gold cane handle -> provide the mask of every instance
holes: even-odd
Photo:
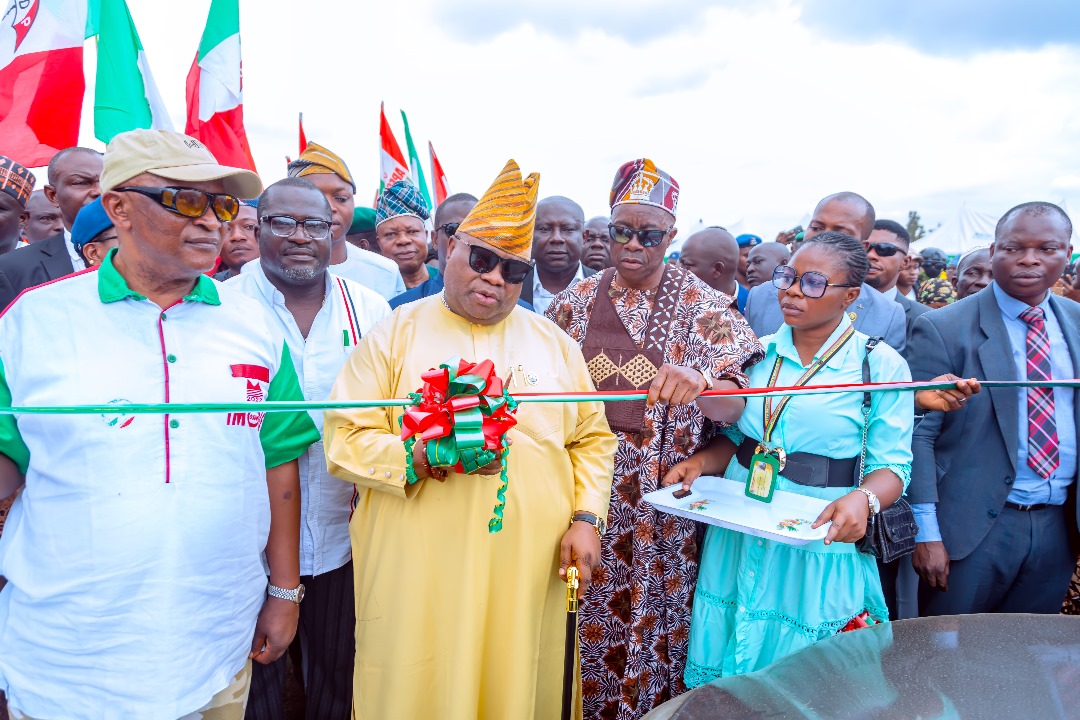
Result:
[[[566,574],[567,596],[567,613],[576,613],[578,609],[578,604],[577,591],[579,587],[579,580],[577,567],[572,565],[567,568]]]

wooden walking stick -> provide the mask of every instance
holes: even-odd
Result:
[[[579,586],[578,571],[575,565],[571,565],[567,568],[566,577],[567,590],[566,603],[567,608],[566,629],[566,640],[564,662],[564,672],[561,720],[571,720],[573,715],[572,710],[576,664],[577,619],[578,603],[577,593]]]

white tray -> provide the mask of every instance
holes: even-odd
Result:
[[[829,503],[825,500],[779,490],[775,491],[770,504],[745,497],[744,483],[717,476],[703,476],[694,481],[691,494],[681,499],[674,498],[672,494],[682,488],[678,484],[644,495],[643,499],[663,512],[790,545],[803,545],[826,538],[831,522],[816,529],[809,527]],[[789,530],[781,528],[779,523],[793,520],[806,520]],[[690,507],[702,501],[708,502],[704,507]]]

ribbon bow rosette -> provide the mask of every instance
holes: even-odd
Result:
[[[455,357],[422,374],[423,386],[416,392],[409,395],[414,404],[406,410],[401,419],[401,435],[406,447],[406,471],[410,484],[418,479],[412,470],[413,450],[417,436],[424,441],[427,461],[432,467],[451,468],[460,473],[473,473],[502,456],[501,481],[493,517],[489,522],[489,533],[501,530],[508,481],[506,460],[509,446],[505,433],[517,423],[514,417],[518,404],[505,390],[503,381],[495,373],[492,360],[471,363]]]

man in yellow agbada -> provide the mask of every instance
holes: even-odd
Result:
[[[420,480],[409,485],[398,421],[402,408],[375,408],[325,413],[325,446],[330,472],[359,487],[350,527],[355,573],[357,630],[353,713],[355,718],[546,719],[559,717],[565,640],[565,569],[571,562],[579,568],[585,587],[599,558],[599,537],[607,513],[616,440],[610,432],[601,403],[521,403],[516,426],[509,432],[508,483],[502,531],[488,533],[500,480],[499,460],[468,476],[427,465],[421,441],[414,448],[414,471]],[[515,305],[527,274],[539,176],[523,178],[512,159],[451,239],[443,294],[402,306],[360,341],[333,388],[334,400],[402,398],[422,385],[421,374],[455,356],[474,362],[490,359],[511,393],[588,391],[593,387],[579,347],[552,322]]]

